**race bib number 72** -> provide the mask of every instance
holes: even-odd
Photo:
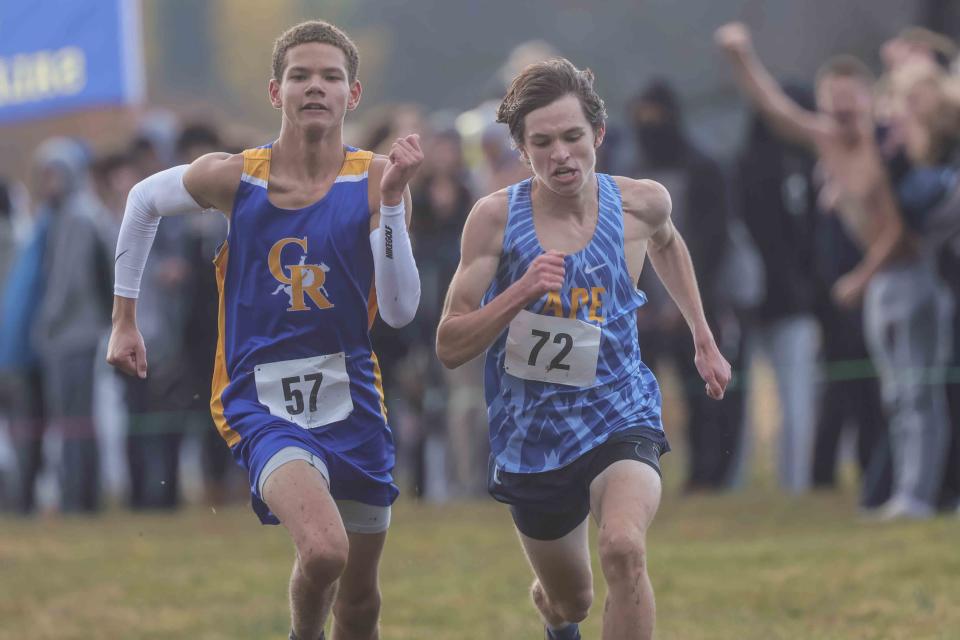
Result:
[[[525,379],[581,387],[593,386],[596,380],[597,364],[602,331],[600,327],[580,320],[540,315],[522,309],[510,324],[506,343],[505,366],[506,373]]]
[[[316,428],[345,419],[353,410],[350,382],[345,363],[345,354],[341,353],[263,364],[255,367],[255,380],[259,402],[267,406],[271,414],[293,422],[306,429]]]

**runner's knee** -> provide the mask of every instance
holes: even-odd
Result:
[[[637,578],[646,572],[646,548],[644,534],[636,527],[611,524],[601,528],[598,541],[601,566],[608,583],[612,584],[623,581],[635,582]]]
[[[586,619],[593,601],[593,594],[592,587],[588,587],[568,597],[553,603],[555,611],[567,622],[578,623]]]
[[[544,588],[539,581],[535,581],[531,591],[531,595],[537,607],[542,610],[547,607],[567,622],[580,622],[586,618],[593,601],[593,594],[592,585],[588,583],[580,588],[568,590],[562,593],[555,593],[548,597]]]
[[[298,545],[298,561],[300,569],[304,576],[314,584],[318,586],[325,586],[333,583],[342,575],[347,562],[349,545],[345,536],[341,540],[311,536],[312,537]]]

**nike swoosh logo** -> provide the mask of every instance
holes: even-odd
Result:
[[[123,255],[129,251],[130,250],[125,250],[116,256],[115,261],[115,265]]]
[[[586,274],[590,274],[605,266],[604,264],[599,264],[585,269],[584,272]]]

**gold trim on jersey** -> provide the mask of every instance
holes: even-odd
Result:
[[[378,358],[375,352],[371,348],[371,360],[373,364],[374,382],[377,393],[378,393],[381,413],[384,423],[388,423],[385,401],[385,395],[383,387],[382,376]]]
[[[359,150],[347,152],[340,172],[334,182],[341,182],[360,181],[367,177],[369,166],[373,158],[373,153],[369,151]]]
[[[228,246],[226,241],[214,261],[216,268],[216,277],[219,295],[218,336],[211,391],[211,413],[217,430],[231,448],[241,440],[241,435],[230,427],[225,417],[222,395],[230,383],[229,374],[227,370],[224,345],[225,323],[225,281],[228,258]]]
[[[242,181],[267,189],[269,178],[272,147],[246,149],[242,153],[244,159],[243,172],[241,177]],[[334,183],[362,181],[367,178],[369,167],[374,155],[371,151],[357,150],[347,152],[340,171],[335,179]]]
[[[242,154],[244,161],[241,180],[261,187],[266,189],[269,180],[271,152],[271,148],[255,148],[244,150]]]
[[[371,346],[371,357],[374,367],[374,377],[375,387],[378,393],[380,402],[381,414],[386,424],[387,421],[387,413],[385,403],[385,395],[382,382],[382,376],[377,357]],[[371,287],[368,299],[368,330],[372,328],[378,311],[375,284],[371,283]]]

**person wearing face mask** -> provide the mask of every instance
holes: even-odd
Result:
[[[723,354],[735,369],[739,367],[742,353],[741,324],[729,292],[722,281],[722,266],[731,248],[729,242],[730,206],[725,177],[719,164],[696,147],[685,130],[679,96],[665,79],[654,79],[628,103],[628,120],[634,135],[637,158],[631,174],[646,176],[663,184],[670,192],[673,204],[672,220],[687,243],[699,283],[706,316]],[[689,457],[686,486],[687,491],[713,491],[727,489],[734,483],[742,436],[744,393],[738,388],[731,388],[720,403],[712,402],[700,392],[697,372],[683,317],[652,269],[643,269],[638,286],[647,293],[648,303],[638,313],[640,343],[644,345],[647,361],[654,367],[663,359],[670,359],[676,366],[682,379],[688,418],[683,431],[687,434]]]

